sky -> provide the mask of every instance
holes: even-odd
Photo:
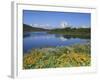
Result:
[[[91,26],[91,14],[89,13],[81,13],[77,12],[79,13],[71,12],[59,12],[45,11],[41,11],[27,10],[23,10],[23,23],[26,24],[30,25],[34,24],[36,26],[43,28],[47,27],[47,26],[53,28],[57,28],[62,26],[59,26],[63,23],[66,23],[66,25],[70,25],[74,27],[78,27],[82,26],[89,27]],[[46,26],[44,26],[45,24]],[[38,26],[39,25],[41,26]]]

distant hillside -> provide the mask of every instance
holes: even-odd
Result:
[[[58,29],[53,29],[49,31],[48,32],[48,33],[53,34],[61,34],[69,36],[78,37],[83,37],[90,38],[91,36],[90,37],[91,33],[91,29],[89,28],[74,28],[66,27],[68,28]]]
[[[86,37],[90,38],[91,32],[91,28],[70,28],[70,27],[59,29],[61,28],[51,29],[52,30],[48,29],[38,28],[34,27],[24,24],[23,25],[23,32],[27,32],[36,31],[46,31],[50,34],[60,34],[67,35],[75,37],[82,37],[80,36],[85,37]]]
[[[33,27],[29,25],[25,24],[23,24],[23,32],[36,31],[47,31],[47,29],[39,28]]]

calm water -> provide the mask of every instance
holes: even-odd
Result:
[[[70,36],[61,35],[57,34],[49,34],[46,32],[28,32],[23,34],[25,35],[22,37],[24,37],[23,40],[23,51],[24,53],[32,49],[33,48],[41,48],[46,47],[50,47],[54,46],[52,47],[59,46],[67,46],[75,44],[79,43],[77,44],[83,44],[87,42],[88,40],[89,39],[75,38],[74,38]]]

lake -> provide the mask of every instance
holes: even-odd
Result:
[[[26,32],[25,34],[24,32],[23,39],[23,52],[25,53],[29,51],[33,48],[42,48],[49,47],[64,46],[69,46],[75,44],[83,44],[88,42],[90,40],[88,39],[75,37],[67,36],[68,35],[54,34],[50,34],[46,32]]]

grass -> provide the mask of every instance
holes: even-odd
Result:
[[[84,45],[76,44],[78,45],[66,46],[55,47],[49,48],[45,48],[33,49],[27,53],[26,52],[23,56],[23,69],[32,69],[47,68],[51,68],[66,67],[75,67],[86,66],[90,66],[91,62],[90,46],[90,44],[82,44]]]

